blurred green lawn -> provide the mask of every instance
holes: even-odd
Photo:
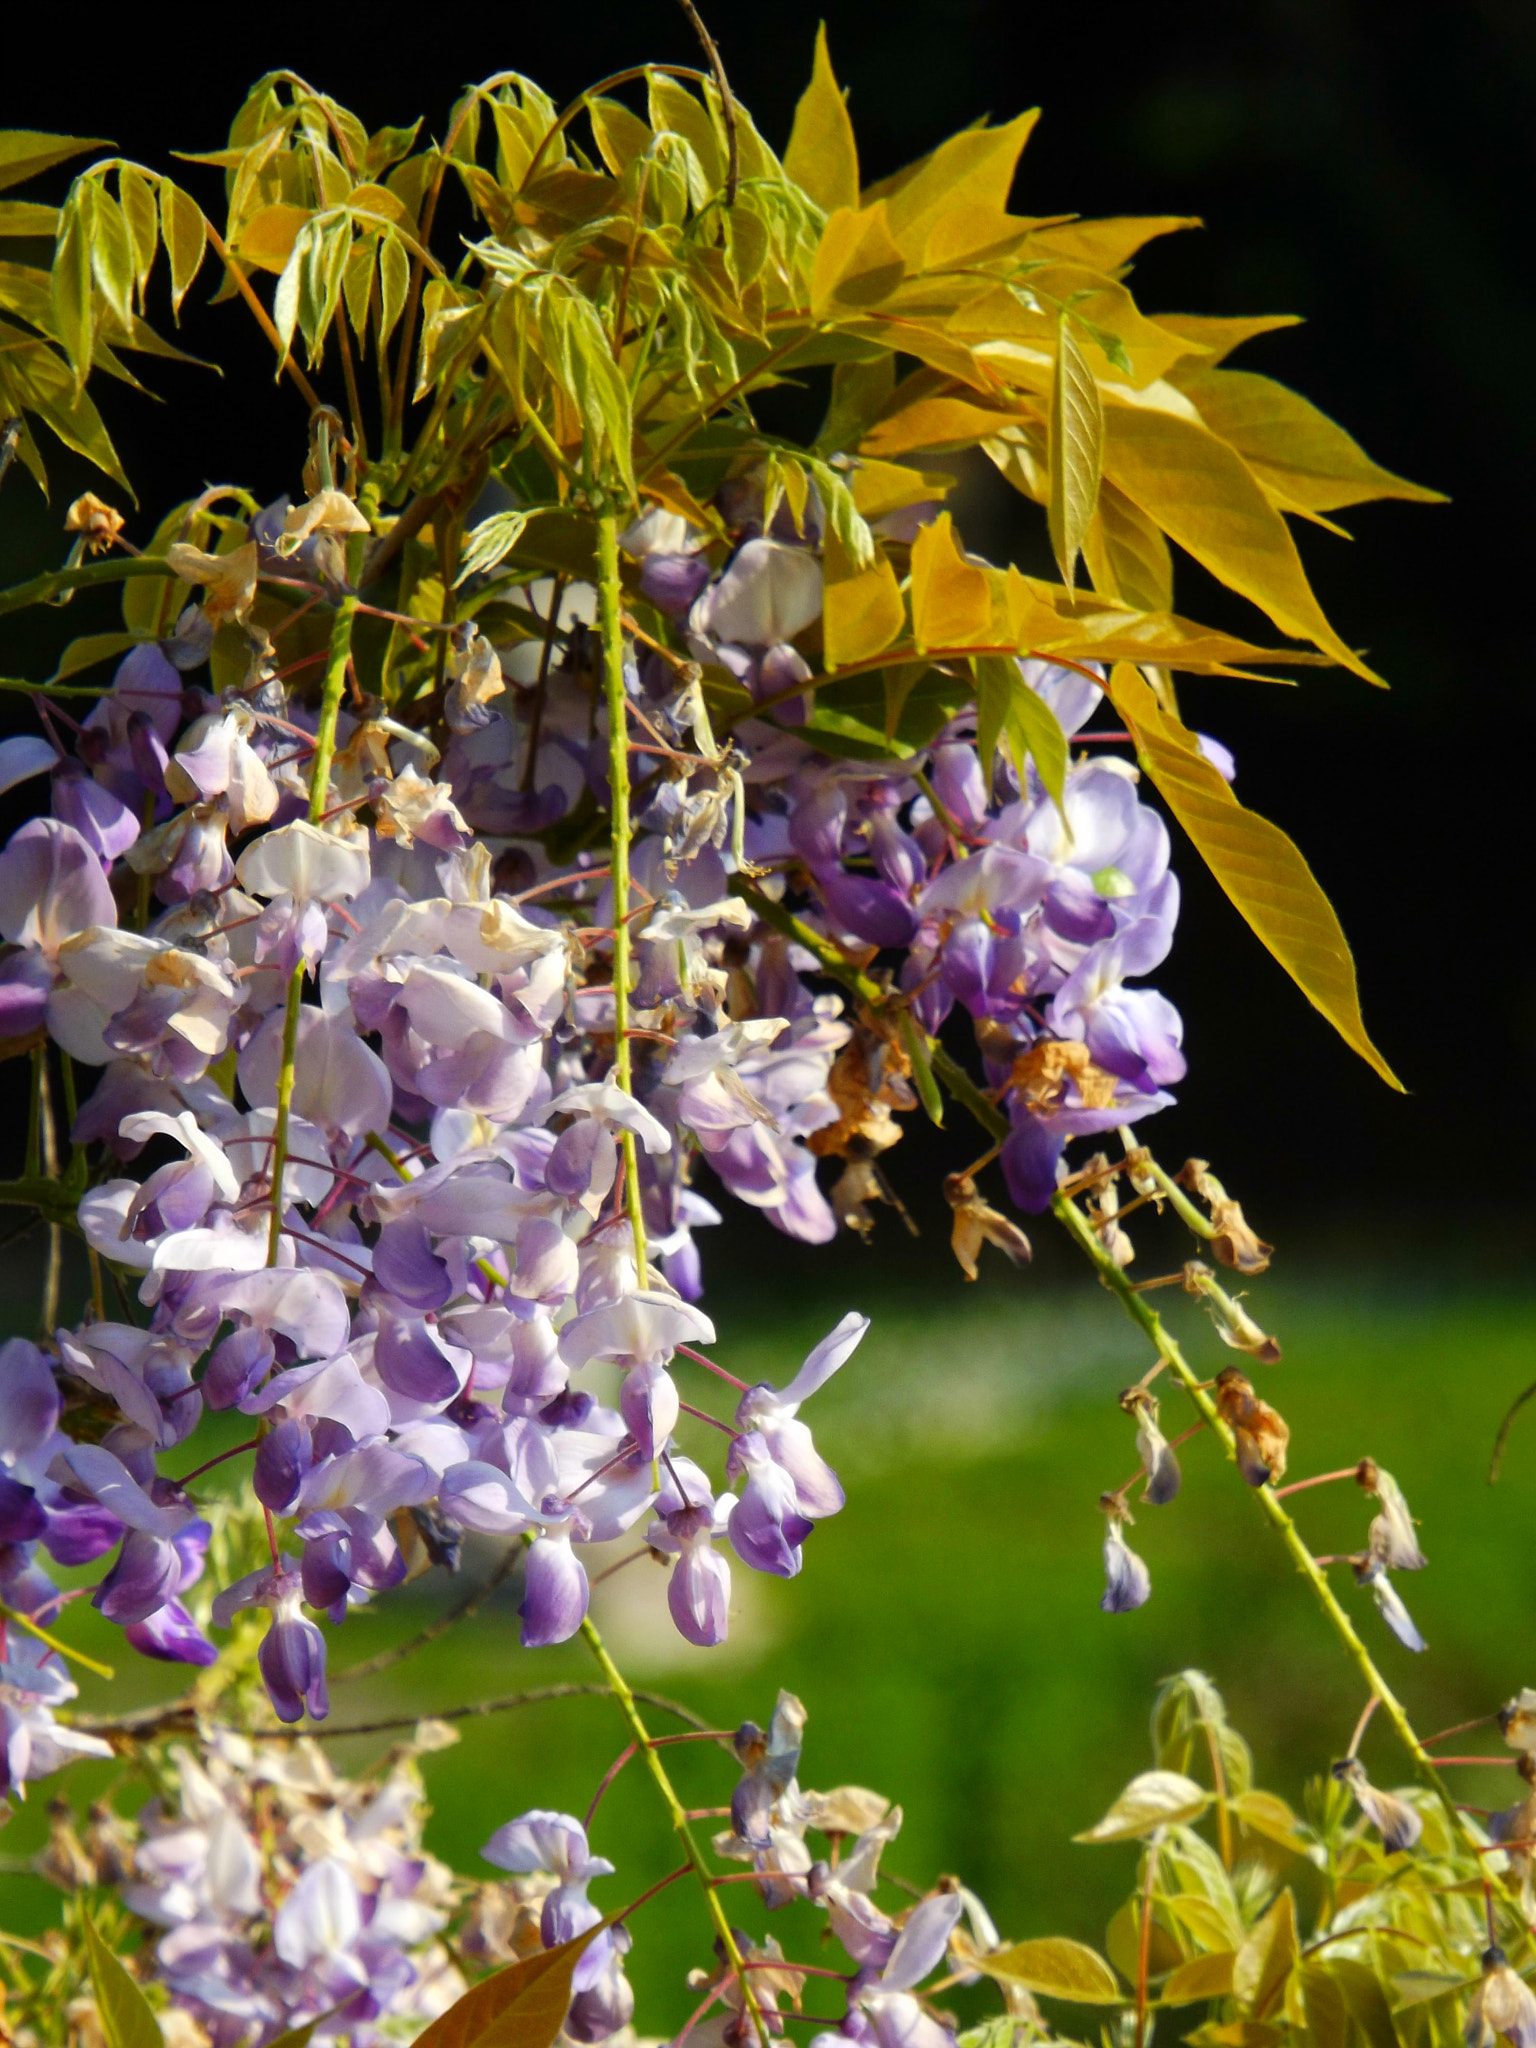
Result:
[[[768,1716],[780,1685],[799,1693],[809,1712],[802,1784],[868,1784],[902,1802],[907,1819],[889,1867],[920,1884],[954,1870],[983,1894],[1007,1937],[1066,1932],[1097,1943],[1130,1881],[1135,1850],[1069,1844],[1148,1757],[1146,1719],[1157,1680],[1190,1664],[1214,1676],[1255,1748],[1260,1780],[1291,1799],[1344,1748],[1362,1702],[1358,1681],[1242,1485],[1208,1437],[1184,1447],[1185,1490],[1171,1507],[1143,1510],[1130,1537],[1153,1570],[1154,1600],[1135,1615],[1102,1616],[1098,1494],[1134,1469],[1131,1430],[1114,1397],[1149,1361],[1133,1328],[1086,1277],[1071,1291],[1005,1273],[976,1288],[865,1289],[876,1322],[862,1349],[807,1413],[848,1489],[848,1508],[807,1543],[804,1575],[789,1584],[736,1570],[733,1640],[716,1653],[684,1646],[663,1617],[664,1574],[640,1562],[599,1592],[597,1615],[631,1680],[685,1700],[719,1727]],[[1369,1451],[1398,1477],[1417,1516],[1431,1570],[1400,1584],[1431,1648],[1417,1659],[1391,1639],[1342,1566],[1334,1574],[1367,1642],[1425,1732],[1486,1711],[1536,1676],[1536,1415],[1516,1431],[1500,1485],[1485,1483],[1497,1418],[1536,1371],[1536,1301],[1399,1274],[1343,1288],[1323,1279],[1267,1278],[1255,1309],[1285,1342],[1285,1364],[1255,1374],[1292,1426],[1291,1477],[1341,1466]],[[458,1746],[426,1759],[433,1848],[462,1871],[490,1876],[476,1852],[495,1826],[533,1804],[581,1812],[626,1738],[616,1707],[594,1697],[463,1722]],[[593,1672],[583,1649],[522,1652],[512,1590],[414,1659],[349,1687],[345,1667],[410,1634],[464,1590],[436,1576],[349,1620],[332,1642],[332,1725],[461,1704]],[[783,1382],[846,1302],[785,1291],[715,1302],[719,1358],[745,1379]],[[640,1916],[632,1965],[643,2033],[676,2024],[691,2001],[682,1974],[709,1959],[698,1895],[678,1884]],[[675,1861],[653,1788],[634,1766],[606,1797],[593,1837],[620,1873],[596,1888],[604,1906],[635,1896]],[[99,1711],[177,1691],[175,1668],[138,1665],[82,1602],[67,1610],[62,1632],[124,1670],[116,1687],[88,1680],[81,1706]],[[1370,1506],[1352,1486],[1300,1497],[1300,1523],[1319,1552],[1360,1547]],[[669,1752],[687,1800],[724,1805],[735,1774],[726,1756],[704,1744]],[[54,1918],[57,1895],[20,1873],[0,1878],[0,1925],[30,1933]],[[1231,1360],[1194,1303],[1160,1296],[1194,1360],[1211,1373]],[[13,1857],[36,1847],[53,1785],[36,1789],[0,1844]],[[818,1919],[798,1906],[769,1924],[794,1953],[814,1959]],[[1407,1776],[1390,1734],[1377,1725],[1364,1751],[1379,1782]],[[1458,1772],[1470,1801],[1506,1795],[1507,1773]],[[111,1781],[115,1767],[86,1765],[65,1780],[79,1802]],[[741,1925],[758,1932],[765,1916],[746,1886],[730,1895]],[[350,1768],[381,1752],[378,1739],[327,1745]],[[684,1397],[727,1412],[700,1371]],[[1184,1426],[1176,1394],[1164,1403],[1169,1434]]]

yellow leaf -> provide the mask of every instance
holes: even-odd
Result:
[[[1337,916],[1294,843],[1279,828],[1243,807],[1215,768],[1201,756],[1193,735],[1160,707],[1143,678],[1128,664],[1113,668],[1111,696],[1134,735],[1142,763],[1194,845],[1245,920],[1314,1005],[1348,1043],[1392,1088],[1403,1088],[1368,1035],[1361,1014],[1353,960]]]
[[[1291,503],[1314,512],[1326,512],[1369,500],[1395,498],[1427,503],[1447,502],[1442,494],[1414,484],[1373,463],[1348,433],[1295,392],[1267,377],[1243,371],[1209,369],[1202,363],[1190,363],[1171,380],[1195,403],[1206,426],[1235,449],[1261,482],[1273,486]]]
[[[910,506],[942,499],[955,485],[957,479],[952,472],[925,472],[900,464],[861,459],[849,478],[855,507],[866,520],[873,521]]]
[[[407,227],[411,225],[411,216],[402,199],[384,185],[365,183],[356,186],[348,196],[347,204],[353,209]]]
[[[991,589],[985,569],[966,560],[956,544],[951,517],[947,512],[920,531],[912,547],[911,590],[914,641],[918,650],[988,644],[992,620]]]
[[[1128,380],[1137,391],[1164,375],[1175,363],[1199,351],[1199,346],[1142,314],[1127,287],[1084,265],[1062,263],[1043,265],[1027,273],[1030,287],[1045,299],[1071,308],[1086,353],[1099,376],[1127,376],[1089,330],[1095,326],[1117,341],[1132,365]],[[1039,332],[1039,317],[1018,301],[1005,327],[1002,317],[1007,311],[1000,292],[963,310],[953,322],[956,334],[970,336],[973,322],[983,321],[998,334],[1015,333],[1027,336]]]
[[[1286,1802],[1274,1794],[1255,1788],[1242,1793],[1231,1801],[1231,1809],[1246,1830],[1263,1836],[1296,1853],[1306,1853],[1307,1843],[1298,1832],[1296,1816]]]
[[[1117,271],[1148,242],[1163,235],[1204,225],[1197,217],[1162,216],[1158,217],[1117,217],[1040,224],[1030,236],[1027,256],[1082,265],[1105,274]]]
[[[1301,315],[1252,316],[1248,317],[1165,314],[1159,316],[1158,324],[1207,352],[1203,359],[1207,367],[1213,366],[1245,342],[1259,335],[1301,324]]]
[[[650,125],[657,131],[670,131],[683,137],[693,150],[710,189],[717,190],[724,183],[725,155],[709,111],[679,82],[663,73],[651,72],[648,77]]]
[[[1289,1889],[1284,1890],[1249,1932],[1233,1964],[1232,1991],[1255,2019],[1262,2019],[1280,1992],[1297,1958],[1298,1944],[1294,1900]]]
[[[976,1966],[986,1974],[1004,1982],[1021,1984],[1031,1992],[1078,2003],[1115,2004],[1123,2002],[1124,1995],[1109,1964],[1092,1948],[1064,1937],[1051,1937],[1020,1942],[975,1958]]]
[[[289,261],[297,235],[311,216],[310,208],[280,203],[261,208],[242,227],[237,252],[247,262],[275,274],[281,274]]]
[[[1160,1991],[1160,2001],[1167,2005],[1179,2005],[1228,1996],[1231,1992],[1235,1953],[1230,1951],[1194,1957],[1174,1971]]]
[[[844,99],[832,71],[824,23],[818,30],[811,83],[797,105],[793,128],[783,165],[786,174],[829,214],[841,209],[857,209],[859,197],[859,170],[854,132]]]
[[[1111,403],[1106,414],[1104,472],[1175,541],[1230,588],[1254,602],[1282,631],[1311,641],[1341,665],[1374,684],[1382,681],[1335,633],[1313,595],[1290,530],[1238,454],[1198,422],[1158,405]]]
[[[981,405],[972,399],[945,395],[917,395],[910,403],[876,422],[861,442],[861,453],[888,458],[918,449],[964,448],[989,437],[997,437],[1013,427],[1022,416],[1015,410],[1004,411]]]
[[[622,175],[632,161],[645,155],[653,139],[650,127],[621,102],[605,97],[599,97],[588,101],[587,110],[596,144],[606,166],[616,177]]]
[[[1048,425],[1049,497],[1047,511],[1049,533],[1056,558],[1069,591],[1074,587],[1076,562],[1098,497],[1103,447],[1103,417],[1095,379],[1074,334],[1071,319],[1064,311],[1058,322],[1057,354]]]
[[[824,662],[828,671],[878,655],[898,637],[906,622],[905,609],[895,573],[883,551],[877,548],[874,563],[861,571],[830,530],[825,538],[824,563]]]
[[[1161,529],[1105,478],[1101,482],[1095,513],[1083,540],[1083,554],[1096,591],[1146,613],[1171,611],[1173,576],[1170,550]]]
[[[1164,1826],[1191,1821],[1199,1817],[1210,1804],[1211,1795],[1196,1782],[1177,1772],[1155,1770],[1140,1774],[1129,1783],[1105,1815],[1092,1828],[1072,1837],[1075,1842],[1099,1844],[1143,1837]]]
[[[516,1962],[475,1985],[416,2037],[422,2048],[552,2048],[570,2004],[572,1972],[581,1955],[607,1922],[602,1923],[567,1943]]]
[[[871,188],[864,196],[866,205],[882,197],[889,200],[891,231],[913,269],[930,264],[929,237],[936,237],[936,246],[946,248],[944,221],[978,205],[996,215],[1005,211],[1017,161],[1040,114],[1037,107],[996,128],[970,128],[952,137],[925,159]],[[944,260],[957,260],[952,250]]]
[[[830,216],[814,258],[811,287],[811,311],[818,319],[839,307],[869,308],[886,299],[901,281],[904,270],[903,258],[891,236],[883,202],[862,210],[839,209]]]

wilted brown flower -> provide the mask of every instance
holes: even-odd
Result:
[[[1212,1251],[1220,1262],[1247,1275],[1255,1275],[1264,1272],[1271,1262],[1273,1247],[1261,1240],[1247,1223],[1240,1205],[1229,1197],[1204,1160],[1190,1159],[1176,1178],[1207,1202],[1216,1234],[1212,1241]]]
[[[1278,1363],[1283,1355],[1276,1339],[1262,1331],[1237,1298],[1228,1296],[1217,1282],[1211,1269],[1198,1260],[1190,1260],[1183,1268],[1184,1290],[1203,1301],[1221,1339],[1232,1348],[1240,1349],[1266,1363]]]
[[[88,491],[79,497],[69,506],[64,523],[66,531],[81,536],[84,550],[94,555],[102,554],[116,542],[123,530],[125,522],[121,512]]]
[[[972,1282],[978,1278],[977,1260],[984,1241],[994,1244],[1016,1265],[1029,1263],[1033,1250],[1025,1232],[982,1198],[969,1174],[948,1175],[942,1190],[953,1212],[952,1248],[966,1278]]]
[[[1257,1396],[1249,1379],[1235,1367],[1226,1368],[1216,1377],[1215,1392],[1218,1410],[1233,1432],[1238,1465],[1248,1483],[1255,1487],[1281,1479],[1286,1469],[1289,1428],[1277,1411]]]

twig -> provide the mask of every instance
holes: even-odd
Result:
[[[501,1587],[521,1558],[521,1549],[515,1544],[509,1546],[486,1581],[447,1613],[439,1617],[406,1642],[376,1655],[335,1674],[335,1683],[371,1676],[400,1662],[437,1639],[458,1623],[471,1617]]]
[[[1520,1411],[1536,1394],[1536,1383],[1532,1383],[1518,1396],[1506,1413],[1500,1425],[1491,1456],[1487,1483],[1492,1484],[1497,1482],[1507,1438],[1514,1421]]]
[[[484,1717],[500,1712],[563,1698],[608,1696],[613,1689],[607,1684],[568,1682],[534,1689],[462,1707],[386,1718],[367,1723],[316,1727],[303,1730],[304,1739],[333,1740],[398,1731],[416,1726],[422,1720],[456,1721]],[[666,1697],[636,1690],[630,1695],[633,1700],[671,1714],[704,1730],[707,1725],[691,1709]],[[253,1739],[296,1740],[299,1732],[287,1727],[253,1731]]]
[[[693,0],[680,0],[680,4],[706,54],[721,101],[721,110],[727,138],[727,172],[723,203],[728,209],[734,205],[739,180],[739,152],[736,125],[736,107],[717,44],[699,14]]]

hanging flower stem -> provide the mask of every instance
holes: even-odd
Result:
[[[318,824],[326,811],[338,713],[344,691],[358,599],[350,595],[343,599],[336,613],[322,691],[319,720],[311,766],[308,822]],[[271,1162],[271,1210],[266,1264],[275,1266],[282,1232],[282,1188],[288,1152],[288,1136],[305,968],[302,958],[292,970],[287,990]]]
[[[631,835],[628,769],[627,699],[624,680],[622,608],[617,517],[606,511],[598,520],[599,622],[603,653],[604,691],[609,723],[609,760],[613,910],[613,972],[615,1051],[613,1078],[620,1089],[632,1092],[632,1066],[629,1026],[631,961],[629,856]],[[632,1232],[640,1287],[649,1286],[646,1244],[636,1142],[633,1132],[623,1131],[620,1140],[625,1166],[625,1201]]]
[[[582,1624],[582,1634],[622,1712],[667,1809],[689,1864],[702,1887],[721,1950],[740,1984],[743,2001],[763,2048],[768,2048],[768,2035],[764,2017],[724,1906],[715,1888],[715,1881],[690,1826],[684,1806],[669,1777],[656,1744],[641,1717],[635,1696],[611,1657],[590,1616]]]

